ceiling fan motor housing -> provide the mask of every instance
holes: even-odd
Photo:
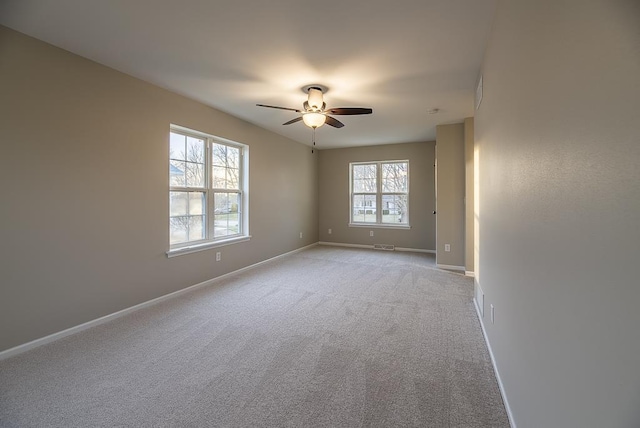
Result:
[[[308,92],[308,104],[311,109],[315,111],[320,111],[324,108],[325,104],[323,100],[323,92],[321,88],[317,87],[309,87]]]

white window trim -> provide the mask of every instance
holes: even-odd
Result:
[[[200,244],[194,243],[191,245],[171,249],[166,252],[168,258],[189,254],[206,250],[225,246],[241,242],[245,242],[250,240],[252,236],[249,235],[245,236],[236,236],[232,238],[223,240],[208,241]]]
[[[382,195],[392,195],[396,194],[401,195],[407,194],[407,206],[410,206],[409,200],[410,190],[410,165],[408,159],[401,159],[397,160],[349,162],[349,220],[348,227],[372,228],[383,229],[411,229],[409,211],[407,209],[407,222],[402,224],[382,223],[382,210],[376,208],[376,223],[356,222],[352,222],[353,214],[353,165],[377,165],[376,174],[376,193],[357,192],[357,194],[368,194],[376,196],[376,207],[382,207]],[[387,164],[390,163],[407,163],[407,192],[382,192],[382,164]]]
[[[407,224],[403,224],[395,225],[388,223],[352,223],[350,222],[347,227],[362,228],[388,229],[411,229],[411,226]]]
[[[207,206],[206,212],[207,226],[207,231],[212,230],[214,222],[213,194],[221,189],[216,189],[210,186],[211,160],[211,145],[215,143],[227,145],[241,149],[241,176],[239,176],[241,201],[239,214],[241,218],[240,228],[241,232],[235,235],[213,238],[170,245],[169,250],[165,252],[168,258],[216,248],[250,240],[249,227],[249,200],[248,196],[249,170],[249,154],[248,145],[240,143],[177,125],[171,124],[170,130],[206,140],[205,155],[206,160],[205,173],[206,186],[202,188],[191,188],[185,187],[186,190],[201,191],[206,194]],[[169,192],[181,188],[169,186]]]

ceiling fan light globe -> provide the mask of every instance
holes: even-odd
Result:
[[[325,123],[326,119],[326,115],[319,113],[307,113],[303,114],[303,120],[305,124],[309,127],[313,128],[317,128],[321,126]]]

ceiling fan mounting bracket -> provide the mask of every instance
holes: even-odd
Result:
[[[316,89],[320,90],[323,94],[326,94],[329,90],[328,86],[317,84],[310,84],[302,87],[301,89],[304,93],[308,94],[310,89]]]

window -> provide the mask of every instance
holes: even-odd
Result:
[[[408,187],[409,179],[409,161],[382,161],[380,162],[350,163],[350,170],[350,224],[355,226],[362,225],[377,225],[409,227],[408,213],[409,191]]]
[[[248,238],[246,187],[247,182],[248,147],[244,145],[173,125],[170,130],[169,153],[169,199],[170,203],[169,214],[170,253],[183,253],[187,250],[210,248],[216,244],[233,242]]]

